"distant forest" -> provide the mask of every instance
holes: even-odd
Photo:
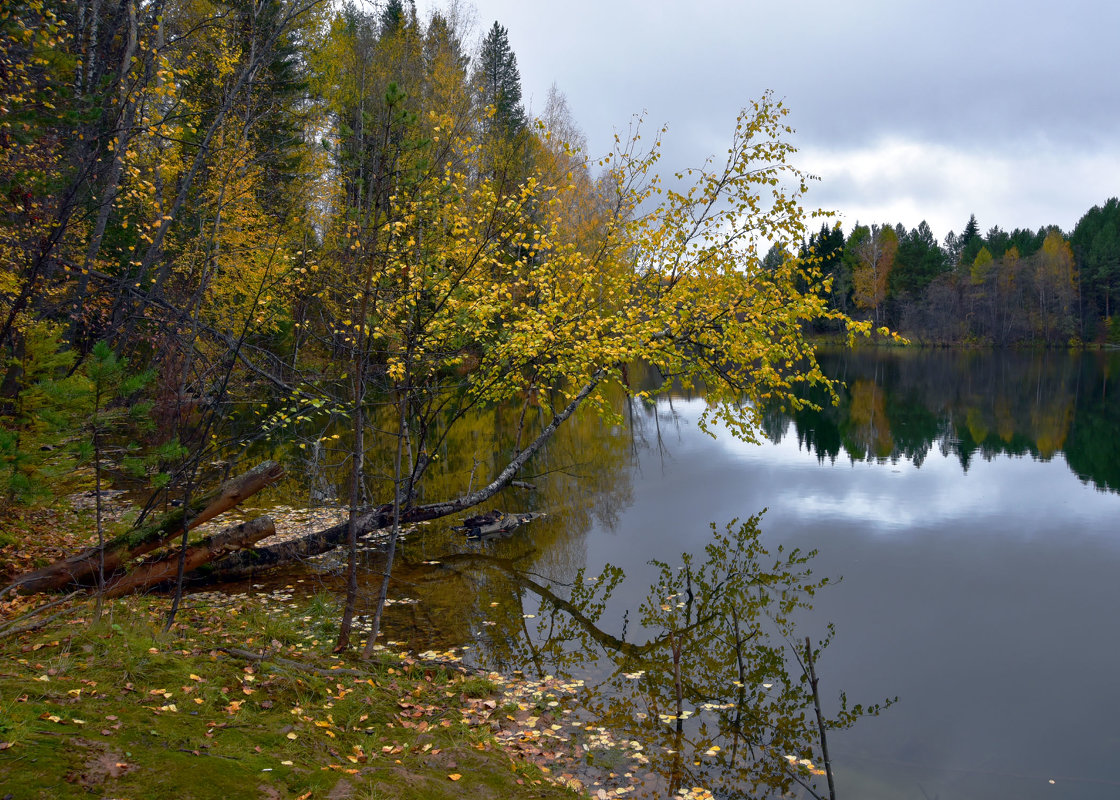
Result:
[[[920,344],[990,346],[1077,346],[1090,343],[1120,344],[1120,315],[1116,314],[1120,290],[1120,200],[1112,198],[1086,212],[1068,236],[1054,225],[1033,231],[1018,228],[1009,232],[997,226],[982,234],[974,214],[959,235],[951,231],[940,244],[926,222],[908,231],[901,225],[857,225],[845,236],[842,228],[825,225],[804,244],[798,256],[819,259],[823,272],[832,278],[830,303],[838,310],[888,326]],[[765,259],[770,266],[788,256],[775,248]]]

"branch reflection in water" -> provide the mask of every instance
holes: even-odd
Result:
[[[810,607],[815,594],[834,581],[813,575],[810,564],[815,553],[781,548],[770,554],[760,539],[759,514],[721,530],[714,526],[702,557],[684,553],[678,564],[652,562],[659,574],[637,611],[637,631],[630,630],[630,611],[619,635],[606,630],[600,623],[611,596],[625,578],[622,569],[608,565],[597,576],[586,576],[581,568],[570,585],[559,584],[523,569],[534,552],[527,540],[524,553],[510,558],[475,551],[444,556],[426,579],[456,581],[473,572],[490,573],[483,581],[506,586],[519,602],[491,603],[492,618],[479,632],[488,666],[507,672],[524,670],[539,679],[586,680],[580,711],[582,728],[604,727],[619,738],[639,743],[652,774],[637,796],[666,796],[700,785],[726,798],[782,795],[828,797],[823,731],[851,727],[860,716],[875,715],[889,703],[851,707],[841,693],[834,716],[816,719],[811,666],[832,636],[831,628],[809,654],[804,633],[795,631],[795,618]],[[610,770],[619,768],[618,757],[589,750],[586,757]],[[535,613],[524,613],[526,599]]]

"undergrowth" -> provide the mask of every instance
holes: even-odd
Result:
[[[20,798],[147,798],[165,796],[221,800],[233,798],[335,798],[574,797],[570,790],[549,783],[538,768],[497,748],[487,727],[467,721],[462,709],[468,698],[484,697],[496,687],[484,677],[464,674],[452,667],[382,652],[371,662],[329,654],[337,613],[333,599],[320,596],[298,606],[277,604],[263,597],[228,603],[190,598],[171,632],[161,631],[165,601],[132,597],[108,603],[100,621],[93,622],[92,606],[79,606],[44,630],[0,640],[0,794]],[[269,654],[270,660],[255,662],[230,655],[219,648]]]

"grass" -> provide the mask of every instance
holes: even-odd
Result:
[[[108,603],[102,620],[93,622],[92,606],[78,606],[43,630],[0,640],[0,794],[17,798],[168,797],[226,800],[233,798],[449,798],[577,797],[568,789],[552,784],[536,766],[513,757],[494,742],[489,726],[467,721],[463,708],[470,698],[486,697],[496,686],[483,676],[465,676],[451,668],[383,653],[372,663],[329,654],[336,610],[332,599],[320,596],[302,604],[279,604],[266,598],[242,599],[236,603],[190,598],[172,632],[160,630],[167,601],[132,597]],[[268,652],[305,668],[279,662],[247,662],[218,650],[222,647]]]

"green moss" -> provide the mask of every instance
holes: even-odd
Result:
[[[305,643],[335,616],[334,601],[320,596],[301,608],[281,607],[264,597],[217,608],[187,601],[177,626],[168,634],[160,629],[166,601],[135,598],[109,603],[101,622],[91,622],[92,608],[79,608],[72,617],[39,632],[0,641],[0,786],[18,798],[173,797],[222,800],[248,796],[284,798],[319,797],[336,790],[353,798],[574,797],[573,793],[544,781],[534,766],[513,760],[496,746],[486,729],[465,725],[457,703],[460,697],[483,697],[495,689],[491,681],[425,665],[412,666],[391,655],[370,663],[330,655],[327,640],[314,647]],[[363,675],[325,675],[275,662],[252,663],[223,654],[218,648],[271,649],[280,657],[319,670],[354,669]]]
[[[486,697],[495,692],[496,688],[492,682],[479,676],[475,676],[462,681],[458,687],[460,692],[467,697],[472,698],[481,698]]]

